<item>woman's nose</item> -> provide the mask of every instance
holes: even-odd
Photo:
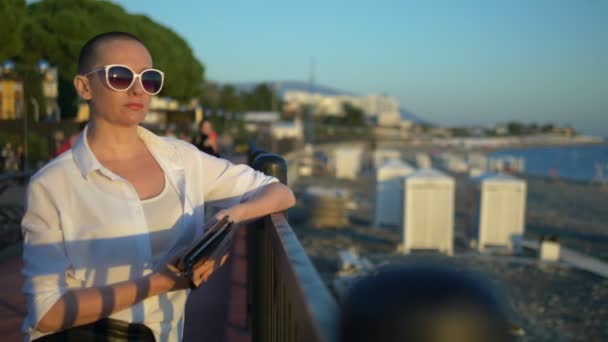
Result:
[[[130,93],[134,95],[140,95],[144,93],[144,92],[143,88],[141,84],[141,80],[138,75],[129,90],[129,94]]]

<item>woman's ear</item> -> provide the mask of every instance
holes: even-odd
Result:
[[[78,94],[82,99],[86,101],[91,100],[92,96],[88,81],[88,79],[84,76],[80,75],[76,75],[74,78],[74,86]]]

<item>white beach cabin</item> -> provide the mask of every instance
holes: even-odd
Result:
[[[403,224],[403,241],[400,249],[404,254],[416,249],[433,249],[449,255],[453,254],[454,218],[454,197],[455,185],[454,178],[434,169],[421,169],[411,174],[404,179]]]
[[[487,173],[472,179],[473,195],[472,234],[471,238],[476,240],[478,250],[482,251],[491,246],[505,247],[512,251],[520,247],[520,243],[523,237],[525,224],[525,213],[527,186],[526,181],[512,176],[498,173]]]
[[[335,166],[335,172],[336,178],[345,179],[355,179],[358,177],[361,166],[362,148],[358,147],[341,147],[334,150]]]
[[[373,227],[387,226],[400,227],[403,216],[403,182],[404,178],[416,170],[411,165],[398,159],[390,159],[379,165],[376,171],[376,191],[374,217]]]

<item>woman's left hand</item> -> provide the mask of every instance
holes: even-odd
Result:
[[[224,216],[229,216],[231,222],[238,224],[242,224],[262,217],[272,213],[279,212],[287,209],[295,204],[295,198],[293,192],[287,186],[277,182],[265,186],[257,192],[254,198],[253,198],[227,209],[220,210],[215,216],[216,220],[221,220]]]

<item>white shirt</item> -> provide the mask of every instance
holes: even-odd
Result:
[[[156,266],[152,259],[149,230],[138,194],[131,184],[100,164],[88,146],[85,129],[74,147],[49,163],[32,177],[27,191],[26,210],[22,223],[24,238],[23,254],[25,283],[23,289],[26,296],[28,311],[23,327],[27,340],[45,335],[34,328],[52,306],[69,289],[96,287],[136,279],[151,273]],[[227,161],[203,153],[190,144],[171,138],[161,138],[139,126],[138,134],[162,169],[173,187],[177,190],[183,210],[182,222],[175,231],[180,243],[187,243],[201,236],[206,205],[227,208],[252,198],[260,188],[278,180],[253,170],[245,165],[234,165]],[[158,341],[180,341],[182,336],[183,314],[188,291],[182,290],[148,298],[132,307],[113,314],[109,317],[130,322],[142,322],[152,329]]]
[[[182,224],[181,218],[183,211],[178,193],[169,182],[166,174],[164,177],[164,186],[161,193],[153,197],[141,201],[143,211],[150,233],[150,238],[152,262],[156,262],[161,258],[165,256],[177,242],[178,237],[173,231],[183,229],[178,226]]]

